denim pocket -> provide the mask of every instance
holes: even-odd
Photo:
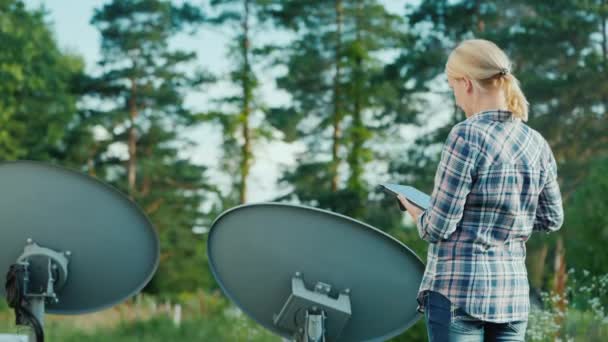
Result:
[[[454,317],[450,324],[450,330],[452,333],[463,334],[470,334],[474,333],[476,335],[483,331],[483,322],[478,320],[464,319],[460,317]]]
[[[527,326],[527,320],[522,320],[524,321],[518,321],[510,322],[507,324],[507,328],[513,332],[519,335],[523,336],[525,333]]]
[[[479,330],[483,327],[483,322],[476,318],[469,315],[463,310],[458,307],[453,306],[452,311],[450,325],[450,330],[454,332],[464,333]]]

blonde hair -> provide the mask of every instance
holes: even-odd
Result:
[[[529,105],[527,100],[520,87],[519,82],[511,72],[511,62],[507,56],[497,45],[490,41],[481,39],[472,39],[461,42],[451,53],[446,64],[445,70],[448,77],[457,78],[467,77],[483,89],[488,90],[499,88],[503,90],[508,108],[514,116],[524,121],[528,121],[528,113]]]

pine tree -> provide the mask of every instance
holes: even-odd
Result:
[[[253,127],[252,122],[256,114],[262,114],[265,106],[255,96],[259,83],[254,70],[255,65],[259,63],[260,51],[256,43],[256,34],[264,25],[264,6],[270,2],[266,0],[212,0],[211,4],[218,14],[210,18],[209,22],[219,27],[230,27],[235,33],[235,38],[229,47],[229,57],[233,61],[234,68],[230,71],[229,80],[238,87],[239,93],[231,96],[227,96],[218,101],[223,109],[203,114],[202,118],[219,123],[223,130],[223,168],[229,175],[238,174],[238,180],[233,182],[234,192],[224,198],[225,205],[247,202],[248,182],[250,171],[255,159],[254,148],[256,139],[270,136],[264,126]]]
[[[332,2],[309,2],[287,1],[274,13],[277,24],[296,33],[296,39],[289,45],[285,62],[288,72],[277,80],[279,87],[290,93],[293,103],[291,107],[274,109],[270,121],[285,132],[288,139],[302,139],[308,146],[308,151],[301,155],[296,168],[284,175],[283,180],[293,187],[293,195],[303,202],[326,208],[358,218],[372,217],[368,210],[372,208],[369,193],[373,188],[365,180],[366,166],[381,153],[374,151],[374,138],[389,121],[402,116],[401,109],[409,106],[407,99],[401,98],[397,100],[390,98],[399,93],[398,79],[388,74],[386,61],[380,56],[409,43],[407,36],[403,31],[403,21],[398,16],[388,13],[384,7],[376,1],[363,1],[345,2],[339,0]]]
[[[187,3],[178,6],[163,0],[115,0],[96,10],[91,22],[100,30],[102,37],[101,75],[90,80],[87,84],[88,93],[92,103],[88,118],[97,134],[95,156],[89,160],[97,176],[110,182],[124,191],[141,206],[157,228],[161,239],[161,265],[149,289],[170,292],[212,285],[210,276],[198,271],[204,262],[203,242],[193,234],[192,228],[208,222],[209,218],[202,213],[200,207],[207,190],[212,190],[204,176],[205,168],[194,164],[180,154],[180,149],[192,143],[177,134],[180,130],[194,123],[196,117],[183,103],[185,92],[201,85],[208,76],[201,71],[185,72],[184,67],[194,69],[195,53],[170,48],[170,39],[183,32],[193,32],[202,23],[203,17],[200,9]]]

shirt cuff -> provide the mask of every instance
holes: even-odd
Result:
[[[421,212],[418,217],[416,221],[416,224],[419,235],[425,241],[428,234],[427,233],[425,228],[424,230],[424,217],[426,214],[426,209],[425,211]]]

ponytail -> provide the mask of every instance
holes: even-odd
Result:
[[[528,120],[528,116],[529,104],[527,100],[520,87],[519,82],[515,76],[509,73],[501,77],[502,81],[502,86],[507,104],[508,109],[512,112],[514,116],[520,119],[524,122]]]

